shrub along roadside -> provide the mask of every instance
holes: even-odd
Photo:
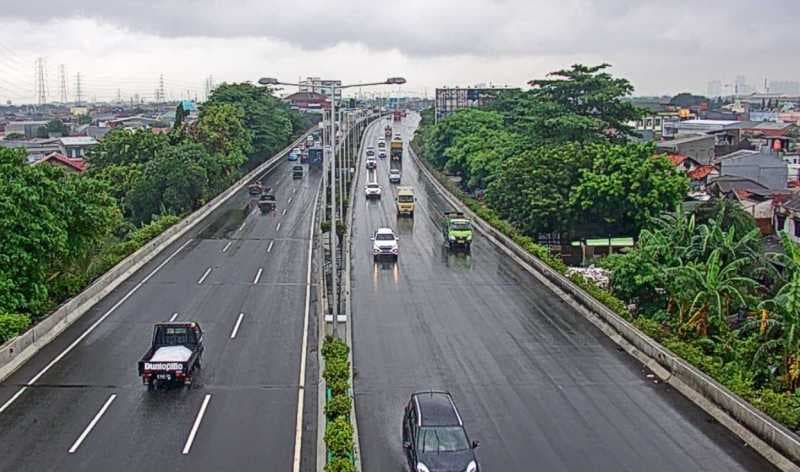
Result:
[[[350,419],[352,400],[349,393],[350,387],[350,377],[349,348],[345,342],[327,335],[323,343],[322,354],[325,361],[325,369],[322,375],[330,392],[325,405],[326,425],[324,438],[328,453],[328,460],[325,470],[329,472],[348,472],[355,471],[353,458],[354,446],[353,429]]]
[[[702,348],[703,340],[684,340],[665,330],[656,322],[644,317],[633,317],[623,301],[608,291],[598,287],[577,273],[567,277],[615,313],[630,321],[643,332],[750,403],[777,421],[795,431],[800,431],[800,390],[794,393],[788,392],[778,392],[765,388],[757,388],[750,382],[744,380],[737,373],[735,368],[725,368],[731,361],[722,353],[709,353]],[[509,237],[529,252],[553,269],[566,276],[566,266],[559,258],[552,256],[547,248],[536,243],[500,217],[483,203],[467,195],[453,182],[432,166],[425,155],[421,153],[419,139],[412,141],[412,148],[423,164],[439,182],[481,218],[497,230]]]

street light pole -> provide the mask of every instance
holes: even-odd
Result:
[[[335,107],[336,85],[332,83],[331,110],[331,160],[330,164],[331,168],[330,179],[331,190],[330,233],[330,243],[332,275],[332,298],[331,302],[332,310],[332,335],[337,338],[338,311],[337,274],[337,264],[336,241],[337,237],[336,226],[336,180],[335,176],[336,168],[336,152]]]
[[[336,159],[336,108],[335,104],[337,87],[335,83],[331,85],[331,101],[329,142],[331,143],[330,170],[330,202],[330,241],[332,276],[332,297],[331,301],[332,311],[332,335],[337,338],[338,311],[339,307],[338,303],[337,276],[337,252],[336,215],[337,211],[336,204],[336,174],[337,170]],[[367,83],[338,86],[339,90],[346,88],[379,85],[401,85],[407,81],[401,77],[391,77],[382,82]],[[281,82],[274,78],[263,77],[257,82],[265,86],[284,85],[301,87],[298,83]],[[359,131],[364,130],[364,123],[359,123]],[[323,169],[323,188],[325,188],[324,176],[325,174]],[[324,119],[323,121],[323,135],[325,130]],[[344,212],[342,208],[342,216],[344,219]],[[344,201],[343,195],[339,199]]]

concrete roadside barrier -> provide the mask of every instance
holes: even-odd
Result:
[[[444,186],[437,179],[413,150],[409,149],[411,155],[423,175],[451,206],[462,211],[473,220],[474,226],[491,242],[566,301],[630,354],[649,368],[660,378],[671,385],[730,430],[777,467],[786,471],[800,471],[800,437],[737,395],[648,336],[611,310],[563,275],[547,265],[475,214]]]
[[[145,265],[187,233],[201,223],[216,210],[244,188],[247,184],[269,172],[277,166],[288,152],[299,144],[317,128],[313,127],[280,152],[244,176],[233,185],[203,206],[148,242],[97,279],[88,287],[80,293],[66,302],[27,331],[8,341],[0,347],[0,381],[4,380],[40,350],[81,317],[96,304]]]

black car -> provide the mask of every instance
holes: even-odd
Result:
[[[477,441],[470,442],[457,409],[449,392],[414,392],[406,407],[403,422],[403,445],[410,470],[414,472],[479,472],[479,467],[474,451],[479,446]]]

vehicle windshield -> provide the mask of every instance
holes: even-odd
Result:
[[[458,221],[456,222],[452,222],[451,225],[451,230],[456,231],[470,230],[472,225],[468,222],[462,221]]]
[[[465,433],[462,427],[456,426],[450,426],[444,427],[441,426],[437,427],[425,427],[421,428],[418,438],[418,450],[421,452],[451,452],[469,449],[468,441]]]
[[[377,188],[379,187],[378,184],[374,183],[369,183],[371,184],[367,184],[367,187],[371,189]]]
[[[401,195],[397,197],[400,202],[412,202],[414,201],[414,197],[410,195]]]
[[[376,240],[381,241],[392,241],[395,239],[393,234],[389,233],[378,233],[376,236]]]

